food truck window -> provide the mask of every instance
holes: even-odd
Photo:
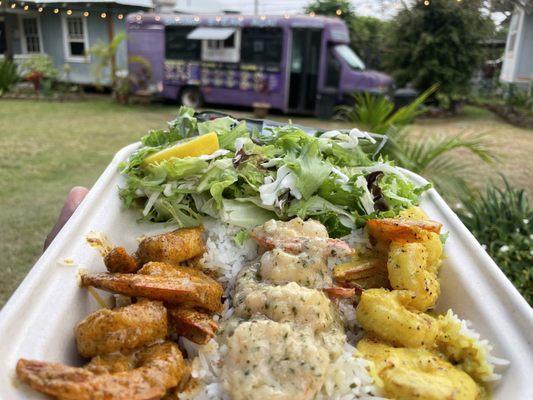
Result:
[[[365,65],[362,61],[350,47],[346,45],[337,45],[333,47],[337,53],[352,69],[361,70],[365,70]]]
[[[201,42],[197,40],[191,40],[187,39],[187,35],[195,28],[192,27],[184,27],[168,26],[166,29],[166,59],[183,60],[200,60]]]
[[[281,28],[259,28],[251,27],[249,28],[243,28],[242,32],[241,51],[241,61],[248,63],[281,63],[282,53],[283,32]]]

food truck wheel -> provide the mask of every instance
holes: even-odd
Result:
[[[202,104],[202,96],[199,88],[195,87],[186,87],[181,91],[180,96],[180,101],[182,105],[193,108],[199,108]]]

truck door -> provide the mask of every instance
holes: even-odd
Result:
[[[322,29],[302,28],[294,28],[292,31],[292,51],[290,67],[289,106],[290,110],[303,113],[314,112],[316,100],[319,69],[319,62],[322,33]]]

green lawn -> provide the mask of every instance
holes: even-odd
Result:
[[[97,101],[74,103],[56,103],[25,101],[0,101],[0,110],[0,223],[1,227],[0,254],[0,268],[2,275],[0,282],[0,308],[15,289],[40,254],[45,236],[52,227],[70,188],[76,185],[91,186],[109,162],[118,149],[136,140],[150,128],[161,127],[173,115],[174,107],[129,108],[106,101]]]
[[[127,144],[137,140],[149,129],[165,126],[167,120],[171,120],[177,108],[173,106],[128,107],[115,104],[106,100],[95,100],[72,103],[58,103],[0,100],[0,224],[1,228],[0,253],[0,270],[2,274],[0,281],[0,307],[4,304],[41,253],[44,239],[54,223],[70,188],[76,185],[91,186],[109,162],[116,151]],[[487,131],[497,144],[508,146],[510,150],[507,154],[503,146],[499,150],[504,159],[502,169],[508,173],[512,182],[523,185],[533,185],[531,177],[533,141],[532,132],[512,127],[483,112],[471,112],[464,117],[441,120],[421,120],[412,126],[420,136],[439,132],[448,133],[462,130]],[[319,121],[307,118],[292,118],[293,122],[325,128],[346,127],[345,123]],[[493,170],[482,169],[480,174],[494,175]],[[274,119],[286,121],[287,117],[279,116]],[[246,114],[234,112],[237,117]],[[480,177],[476,176],[471,180],[478,181]]]

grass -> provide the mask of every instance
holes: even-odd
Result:
[[[72,186],[79,185],[90,187],[110,161],[114,153],[122,147],[136,140],[150,128],[159,127],[173,115],[174,107],[130,108],[105,101],[70,103],[58,103],[19,101],[1,101],[0,106],[0,193],[0,223],[2,227],[0,245],[2,279],[0,281],[0,306],[3,305],[41,253],[44,238],[52,227],[68,192]]]
[[[0,100],[0,107],[0,218],[0,269],[2,276],[0,283],[0,307],[5,303],[41,253],[44,239],[52,227],[70,188],[77,185],[90,187],[110,161],[115,152],[125,145],[137,140],[149,129],[165,126],[166,121],[173,118],[178,107],[167,105],[144,107],[128,107],[119,105],[107,100],[95,100],[71,103],[59,103]],[[466,129],[478,132],[484,131],[500,145],[503,172],[507,174],[513,184],[526,187],[533,194],[533,181],[529,172],[533,169],[533,160],[529,155],[533,149],[533,132],[513,127],[478,109],[472,109],[463,117],[435,120],[423,119],[416,122],[411,129],[422,138],[426,135],[438,132],[455,132]],[[342,122],[320,121],[308,118],[293,118],[292,122],[327,129],[351,126]],[[488,176],[493,176],[495,171],[482,167],[478,175],[472,177],[471,181],[486,183]],[[228,111],[238,117],[250,116],[242,112]],[[288,117],[278,115],[271,118],[286,122]]]

